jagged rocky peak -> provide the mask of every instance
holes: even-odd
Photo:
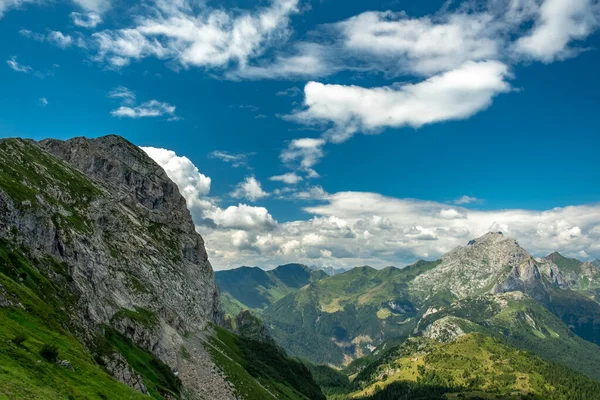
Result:
[[[470,295],[478,294],[490,291],[498,282],[504,278],[516,267],[520,266],[522,262],[530,257],[526,250],[521,247],[517,241],[499,232],[490,232],[469,242],[466,246],[456,248],[442,257],[439,265],[435,268],[422,274],[415,279],[414,286],[416,290],[429,290],[434,291],[447,290],[460,298]]]
[[[156,222],[176,224],[183,229],[190,232],[195,229],[185,200],[179,191],[177,185],[170,180],[164,170],[157,164],[141,149],[120,136],[109,135],[94,139],[79,137],[64,141],[53,139],[42,140],[39,145],[53,155],[62,159],[91,178],[112,186],[125,195],[129,195],[149,211],[148,216]]]

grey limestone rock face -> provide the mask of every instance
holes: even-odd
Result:
[[[510,273],[514,268],[519,267],[524,260],[530,256],[525,250],[521,248],[515,240],[496,232],[491,232],[470,242],[467,246],[457,248],[442,256],[440,265],[433,269],[422,274],[413,281],[413,289],[420,292],[428,292],[435,293],[446,289],[459,298],[479,294],[490,291],[496,284]]]
[[[19,139],[0,140],[0,179],[0,237],[20,246],[28,248],[35,257],[53,256],[58,262],[66,263],[78,301],[73,321],[78,327],[80,339],[85,342],[100,334],[103,326],[109,326],[158,357],[175,371],[197,368],[190,363],[181,364],[178,355],[185,333],[205,330],[210,323],[220,324],[223,320],[214,273],[206,252],[203,239],[196,231],[186,204],[177,187],[160,167],[139,148],[119,136],[108,136],[96,139],[77,138],[66,141],[45,140],[38,143]],[[112,370],[117,378],[140,389],[139,380],[130,379],[121,367]],[[10,303],[0,287],[0,303]],[[186,387],[185,377],[194,373],[182,373],[182,381]]]

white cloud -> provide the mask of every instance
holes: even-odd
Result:
[[[297,199],[306,200],[321,200],[326,199],[329,194],[320,186],[314,186],[306,190],[293,193],[292,197]]]
[[[168,116],[170,120],[177,120],[179,119],[175,114],[176,107],[168,103],[155,100],[150,100],[138,106],[133,107],[125,106],[121,106],[115,110],[111,111],[111,115],[117,117],[131,118],[138,119],[136,118],[153,117]]]
[[[12,56],[11,58],[6,61],[9,67],[15,71],[19,72],[28,73],[32,72],[33,70],[30,66],[21,64],[17,61],[17,57],[16,56]]]
[[[232,229],[236,229],[261,232],[267,230],[271,230],[277,226],[277,222],[271,215],[265,207],[255,207],[244,204],[240,204],[237,206],[231,206],[223,210],[217,209],[207,213],[206,217],[214,220],[217,225],[224,228]]]
[[[2,18],[5,12],[11,9],[21,8],[22,7],[27,4],[32,4],[39,3],[42,1],[34,0],[0,0],[0,19]]]
[[[80,27],[93,29],[94,28],[103,22],[101,17],[98,13],[94,12],[81,13],[77,12],[73,12],[69,15],[74,25]]]
[[[48,100],[44,97],[41,97],[39,100],[39,104],[41,107],[45,107],[49,104]]]
[[[475,197],[471,197],[466,195],[464,195],[459,198],[455,200],[454,199],[454,204],[463,205],[463,204],[467,204],[478,203],[482,201],[482,200]]]
[[[545,0],[539,9],[535,24],[527,36],[522,37],[517,40],[514,47],[517,52],[529,57],[548,63],[553,61],[571,56],[577,52],[569,46],[570,42],[584,39],[599,27],[600,19],[600,8],[598,2],[594,0]]]
[[[97,14],[101,14],[111,8],[111,4],[110,0],[73,0],[73,2],[79,6],[84,10]]]
[[[333,142],[342,142],[358,132],[369,133],[377,133],[383,128],[408,126],[417,128],[432,123],[467,118],[488,107],[496,95],[510,91],[510,85],[505,81],[510,75],[507,65],[495,61],[467,62],[459,68],[414,84],[408,84],[377,88],[367,88],[309,82],[305,88],[305,108],[293,114],[291,118],[299,122],[308,124],[323,123],[331,123],[332,127],[326,136]]]
[[[482,61],[496,58],[501,51],[492,15],[487,13],[459,14],[447,14],[437,17],[408,18],[406,13],[385,12],[366,12],[334,25],[341,33],[343,46],[350,51],[357,52],[362,57],[377,57],[383,68],[404,70],[426,75],[443,72],[457,68],[468,61]]]
[[[184,2],[172,2],[157,1],[147,16],[137,18],[136,26],[131,28],[99,32],[93,35],[99,46],[98,60],[104,60],[116,67],[127,65],[131,59],[139,59],[150,57],[175,60],[184,67],[195,66],[210,68],[222,68],[234,63],[242,67],[251,59],[263,53],[265,47],[287,36],[289,19],[291,14],[298,12],[298,0],[273,0],[269,6],[255,11],[225,10],[202,7],[200,12],[194,12],[195,8]]]
[[[248,158],[256,153],[245,153],[235,154],[225,151],[217,151],[210,152],[209,157],[218,159],[226,163],[230,164],[235,168],[243,167],[251,169],[248,163]]]
[[[135,104],[136,96],[134,92],[123,86],[118,86],[111,90],[107,95],[107,97],[116,99],[120,100],[124,104],[130,105]]]
[[[19,34],[29,39],[35,40],[41,42],[47,42],[56,46],[64,49],[76,44],[77,46],[81,47],[85,47],[84,39],[78,38],[76,41],[71,35],[65,34],[59,31],[50,31],[47,35],[40,33],[33,32],[27,29],[19,29]]]
[[[263,190],[260,183],[254,176],[251,176],[246,178],[243,182],[239,183],[236,188],[231,194],[232,197],[237,198],[245,198],[253,202],[257,200],[268,196],[269,194]]]
[[[324,155],[322,148],[326,142],[324,139],[306,138],[292,140],[288,145],[287,148],[281,152],[280,157],[283,162],[289,165],[293,165],[297,164],[300,169],[307,171],[312,171],[312,167],[319,162]]]
[[[276,56],[274,60],[267,60],[258,65],[243,65],[228,74],[228,78],[265,79],[292,79],[311,77],[319,77],[329,75],[337,68],[328,61],[327,47],[314,43],[299,43],[294,46],[296,51],[292,54],[289,54]]]
[[[446,219],[460,219],[465,217],[466,216],[455,209],[442,209],[439,214],[441,218]]]
[[[59,31],[52,31],[47,35],[47,40],[52,43],[59,47],[64,48],[71,46],[73,43],[73,39],[70,35],[66,35]]]
[[[43,42],[46,40],[46,36],[44,34],[32,32],[31,30],[26,29],[22,29],[18,31],[20,35],[29,39],[35,40],[38,41]]]
[[[296,86],[294,86],[287,89],[280,91],[276,93],[277,96],[296,97],[302,95],[303,91],[299,88]]]
[[[277,181],[292,185],[296,184],[303,180],[303,178],[295,173],[287,173],[285,174],[276,176],[272,176],[268,179],[272,181]]]

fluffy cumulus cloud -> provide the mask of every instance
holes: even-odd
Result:
[[[263,190],[261,184],[254,176],[251,176],[246,178],[243,182],[239,183],[231,194],[232,197],[239,199],[244,198],[249,200],[253,202],[257,200],[268,196],[269,194]]]
[[[287,35],[290,15],[298,11],[298,0],[274,0],[266,7],[250,11],[212,9],[183,1],[173,2],[157,0],[149,13],[136,19],[135,27],[130,28],[98,32],[93,35],[99,50],[97,59],[105,61],[116,67],[127,65],[132,59],[136,60],[148,57],[173,60],[181,66],[196,66],[210,68],[221,68],[233,63],[243,67],[251,59],[260,55],[271,42],[280,40]]]
[[[380,267],[391,265],[402,266],[420,259],[435,259],[448,251],[490,231],[501,231],[517,239],[523,247],[536,256],[543,256],[557,249],[568,256],[579,257],[585,253],[585,259],[600,258],[600,205],[558,208],[545,211],[513,210],[483,211],[451,207],[446,204],[420,200],[391,198],[372,193],[345,192],[328,195],[322,205],[305,208],[313,217],[303,220],[274,224],[267,229],[257,230],[254,225],[249,225],[253,229],[244,230],[242,245],[235,246],[228,233],[216,230],[207,235],[212,262],[216,268],[229,268],[249,264],[269,267],[289,262],[350,267],[364,264]]]
[[[343,142],[357,132],[375,133],[386,127],[418,127],[437,122],[467,118],[489,106],[496,95],[510,91],[510,84],[506,81],[510,76],[508,67],[504,64],[496,61],[484,61],[480,62],[468,62],[456,69],[415,84],[407,84],[377,88],[368,88],[310,82],[305,86],[305,109],[296,112],[291,118],[302,123],[315,124],[324,122],[333,125],[326,135],[332,142]]]
[[[217,226],[229,229],[237,229],[258,232],[268,231],[274,229],[278,224],[265,207],[250,206],[245,204],[240,204],[236,206],[230,206],[223,210],[218,208],[210,211],[205,215],[216,222]]]

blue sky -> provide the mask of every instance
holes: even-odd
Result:
[[[491,229],[506,230],[537,256],[555,249],[586,260],[600,257],[600,193],[598,93],[600,7],[597,0],[495,0],[470,2],[348,1],[180,1],[116,2],[109,0],[46,1],[0,0],[0,83],[0,137],[59,138],[120,134],[148,151],[181,187],[216,269],[246,264],[270,267],[289,260],[321,265],[404,265],[419,258],[433,258]]]

